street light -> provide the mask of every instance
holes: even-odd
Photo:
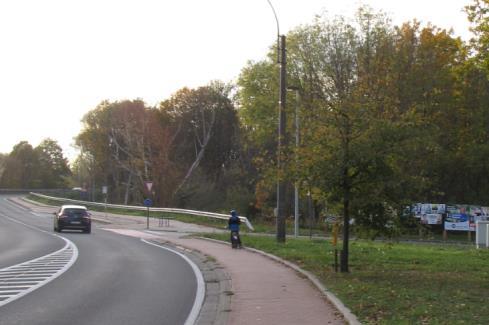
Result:
[[[280,35],[279,26],[279,22],[274,8],[270,0],[267,0],[274,14],[277,25],[277,40],[278,62],[280,66],[279,104],[279,120],[278,133],[277,166],[278,170],[277,189],[277,232],[276,237],[278,242],[285,242],[285,203],[285,182],[281,179],[283,176],[282,149],[286,147],[286,133],[285,129],[286,123],[286,115],[285,111],[286,103],[286,38],[284,35]]]
[[[295,139],[296,151],[299,147],[300,142],[299,123],[299,115],[300,93],[300,88],[295,86],[290,86],[286,88],[289,90],[295,91],[296,98],[295,117]],[[298,237],[299,233],[299,193],[298,180],[295,180],[294,185],[294,237]],[[296,165],[297,163],[298,157],[296,154]]]

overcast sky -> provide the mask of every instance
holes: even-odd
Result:
[[[183,86],[194,87],[205,85],[212,80],[233,81],[248,60],[262,60],[276,39],[276,22],[267,0],[0,0],[0,152],[8,153],[16,143],[25,140],[36,146],[46,137],[57,140],[69,158],[74,159],[73,137],[80,133],[82,116],[104,99],[117,100],[141,98],[151,106],[165,99]],[[298,25],[312,22],[315,15],[327,11],[329,16],[342,15],[351,17],[360,4],[368,4],[375,9],[387,12],[396,24],[416,18],[423,23],[431,22],[442,28],[454,28],[454,35],[469,39],[468,23],[462,9],[473,0],[272,0],[280,22],[280,31],[283,35]]]

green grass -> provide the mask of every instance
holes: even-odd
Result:
[[[361,241],[352,241],[350,248],[350,274],[335,273],[332,266],[334,258],[332,245],[325,240],[316,240],[287,238],[286,244],[278,244],[273,236],[251,236],[243,235],[242,239],[245,246],[257,248],[295,263],[313,273],[357,315],[362,323],[369,324],[489,324],[489,251],[476,249],[471,247],[419,244],[384,243]],[[205,236],[224,240],[228,240],[227,235],[205,234]]]

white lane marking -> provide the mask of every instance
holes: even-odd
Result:
[[[64,240],[65,246],[59,250],[41,257],[12,266],[0,269],[0,288],[8,287],[5,289],[0,289],[0,307],[5,305],[20,298],[52,281],[64,273],[74,264],[78,257],[78,249],[74,243],[63,237],[29,225],[0,213],[1,216],[19,224],[21,224],[32,229],[46,233]],[[8,286],[17,288],[15,290],[9,289]],[[28,287],[21,290],[19,287]],[[35,272],[43,272],[38,274]]]
[[[191,267],[196,277],[197,283],[197,289],[195,301],[190,313],[186,320],[184,324],[187,325],[194,325],[198,317],[204,301],[205,295],[205,284],[203,276],[200,270],[195,263],[183,254],[177,251],[148,241],[142,238],[141,241],[147,244],[161,248],[167,250],[176,254],[183,258]]]

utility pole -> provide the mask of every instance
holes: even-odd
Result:
[[[286,146],[286,133],[285,129],[286,125],[286,117],[285,113],[286,101],[286,93],[287,89],[286,82],[286,38],[284,35],[280,35],[279,23],[277,15],[273,6],[270,0],[267,1],[273,12],[276,21],[277,29],[277,60],[280,65],[279,80],[279,106],[278,137],[277,160],[277,183],[276,232],[277,243],[278,242],[284,243],[286,238],[285,219],[285,183],[283,179],[284,175],[283,166],[283,161],[284,149]]]
[[[299,125],[300,121],[299,118],[300,96],[300,88],[296,86],[290,86],[286,89],[295,91],[296,102],[295,111],[295,146],[298,151],[300,143],[300,136]],[[299,183],[297,179],[294,182],[294,237],[298,238],[299,234]],[[297,152],[295,157],[296,163],[296,167],[298,164],[298,156]]]
[[[299,116],[300,92],[299,89],[296,89],[296,99],[295,122],[295,126],[296,148],[297,152],[296,157],[296,165],[298,165],[298,152],[300,144],[300,132],[299,127],[300,123]],[[295,183],[294,192],[294,201],[295,205],[294,226],[294,231],[295,237],[299,237],[299,183],[296,177]]]
[[[286,113],[285,111],[286,105],[286,39],[285,34],[280,36],[279,48],[280,56],[279,55],[280,73],[279,96],[279,113],[278,142],[277,163],[278,171],[277,194],[277,234],[276,232],[277,242],[285,242],[286,237],[285,220],[285,187],[283,162],[284,160],[284,152],[287,144],[286,133]]]

